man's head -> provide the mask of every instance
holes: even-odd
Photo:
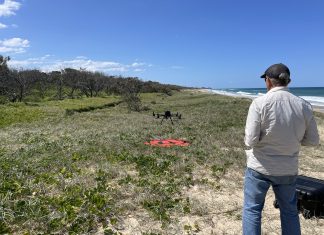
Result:
[[[281,63],[277,64],[274,64],[269,67],[264,73],[261,77],[262,78],[264,78],[266,82],[268,90],[269,90],[273,87],[282,86],[287,86],[290,82],[291,81],[290,76],[290,72],[289,68],[285,65]]]

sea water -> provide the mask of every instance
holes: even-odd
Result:
[[[306,100],[312,104],[312,105],[317,106],[324,107],[324,87],[289,87],[289,91],[293,94],[298,96]],[[263,95],[267,92],[266,88],[230,88],[228,89],[211,89],[212,92],[219,94],[227,95],[232,96],[247,97],[252,99]]]

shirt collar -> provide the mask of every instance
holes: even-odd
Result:
[[[269,91],[266,93],[274,92],[282,90],[284,91],[288,91],[288,87],[286,86],[278,86],[280,87],[275,87],[273,88]]]

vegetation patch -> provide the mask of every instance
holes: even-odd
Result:
[[[114,107],[118,105],[124,101],[117,101],[119,102],[115,102],[102,105],[98,106],[92,106],[84,107],[76,109],[66,109],[66,115],[71,115],[75,113],[76,112],[80,113],[85,112],[93,111],[99,109],[101,109],[110,107]]]
[[[90,98],[40,102],[38,106],[21,104],[12,106],[4,105],[4,109],[13,109],[15,114],[22,115],[15,120],[16,126],[7,125],[2,130],[0,137],[0,233],[25,234],[88,234],[101,232],[105,234],[123,234],[127,229],[126,219],[131,215],[136,218],[143,234],[165,234],[172,229],[181,217],[198,216],[190,197],[185,192],[195,187],[206,187],[211,191],[222,190],[220,182],[227,172],[244,168],[245,160],[243,140],[245,120],[250,100],[203,94],[193,95],[189,92],[174,92],[172,96],[157,94],[140,94],[142,102],[157,112],[168,110],[181,113],[183,118],[171,123],[154,119],[150,111],[133,112],[123,105],[119,105],[112,109],[104,109],[106,104],[116,104],[117,100],[114,96],[103,98]],[[158,148],[143,144],[149,139],[172,139],[185,139],[191,144],[187,147],[175,146],[171,148]],[[204,230],[200,224],[187,224],[181,226],[184,233],[193,234]],[[70,117],[64,116],[65,110],[79,110],[81,114]],[[22,120],[24,116],[33,114],[35,118],[30,121]],[[91,112],[83,112],[88,107],[94,107]],[[52,114],[51,119],[45,119]],[[45,113],[44,119],[40,118]]]
[[[41,109],[36,106],[32,107],[23,103],[19,104],[3,105],[0,105],[0,128],[8,126],[17,123],[29,123],[40,119],[44,117],[45,116],[45,112]]]

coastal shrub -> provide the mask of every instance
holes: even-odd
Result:
[[[140,100],[139,94],[130,93],[128,94],[123,94],[123,100],[127,105],[127,106],[130,111],[136,111],[138,112],[142,110],[142,105],[141,98]]]

